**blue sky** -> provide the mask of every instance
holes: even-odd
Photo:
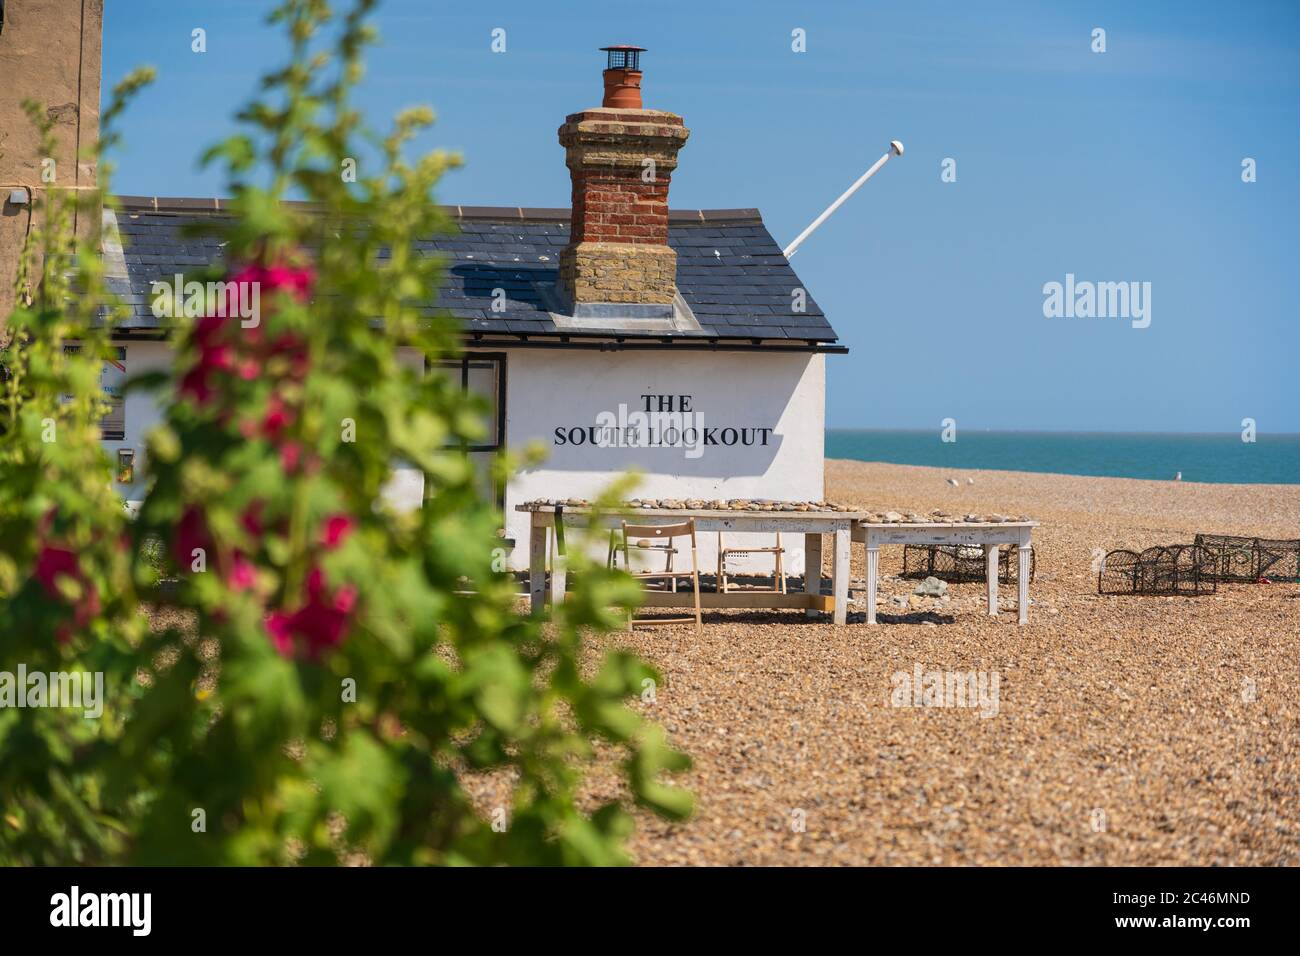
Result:
[[[692,133],[671,186],[671,205],[681,208],[758,207],[777,242],[787,243],[897,138],[907,154],[892,161],[803,246],[792,262],[852,353],[828,359],[827,421],[831,427],[935,428],[948,416],[964,428],[1237,431],[1246,416],[1263,432],[1300,432],[1300,269],[1300,4],[1292,2],[817,2],[459,2],[386,0],[375,19],[383,36],[359,98],[376,126],[404,106],[431,103],[440,121],[420,147],[458,149],[467,163],[439,189],[444,203],[567,206],[570,186],[555,132],[567,112],[599,104],[603,44],[631,41],[649,49],[643,61],[646,106],[682,113]],[[231,117],[282,53],[282,37],[261,22],[269,1],[107,0],[104,44],[105,88],[141,62],[156,65],[160,78],[125,118],[115,189],[126,194],[207,196],[224,194],[220,178],[197,168],[198,153],[231,129]],[[1125,319],[1044,318],[1043,284],[1077,280],[1151,282],[1151,326],[1137,330]],[[193,28],[207,30],[207,53],[190,52]],[[492,29],[506,29],[506,53],[491,52]],[[1106,53],[1092,53],[1092,30],[1106,30]],[[1257,182],[1240,179],[1246,156],[1257,161]],[[940,181],[945,158],[956,160],[956,183]],[[790,49],[795,28],[806,31],[806,53]]]

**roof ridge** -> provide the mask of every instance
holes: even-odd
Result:
[[[172,197],[119,195],[113,197],[126,213],[144,211],[162,214],[219,214],[227,212],[230,200],[217,197]],[[458,220],[527,221],[569,221],[572,212],[568,208],[550,207],[485,206],[456,204],[439,206],[448,217]],[[670,209],[669,222],[727,222],[750,221],[761,223],[762,217],[758,208],[724,209]],[[319,208],[319,204],[294,200],[285,200],[287,205],[308,209]]]

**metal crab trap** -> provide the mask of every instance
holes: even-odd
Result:
[[[1264,578],[1293,581],[1300,580],[1300,540],[1273,540],[1240,536],[1196,534],[1195,544],[1206,549],[1212,556],[1215,563],[1214,573],[1217,581],[1253,583]]]
[[[1098,575],[1098,593],[1105,595],[1159,595],[1198,596],[1217,591],[1216,560],[1210,551],[1197,545],[1171,545],[1147,548],[1140,553],[1128,550],[1116,550],[1106,554]]]
[[[905,545],[902,577],[906,579],[922,579],[932,576],[949,583],[984,582],[986,575],[985,551],[980,545]],[[1018,548],[1001,546],[998,557],[998,573],[1000,583],[1009,584],[1018,580]],[[1036,563],[1036,553],[1031,549],[1029,581],[1033,581]]]

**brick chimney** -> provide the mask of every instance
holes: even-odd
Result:
[[[569,115],[558,131],[572,179],[571,241],[560,253],[560,288],[572,305],[639,304],[671,305],[675,297],[676,254],[668,245],[668,197],[671,175],[677,164],[677,153],[690,134],[680,115],[642,108],[639,55],[645,50],[630,45],[601,48],[608,53],[602,107]]]

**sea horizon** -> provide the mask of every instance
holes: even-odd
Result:
[[[825,457],[966,470],[991,470],[1172,481],[1181,473],[1181,481],[1220,484],[1300,484],[1300,433],[1258,433],[1252,442],[1243,441],[1241,432],[1206,432],[1003,429],[959,428],[953,441],[944,441],[940,429],[827,428]]]

